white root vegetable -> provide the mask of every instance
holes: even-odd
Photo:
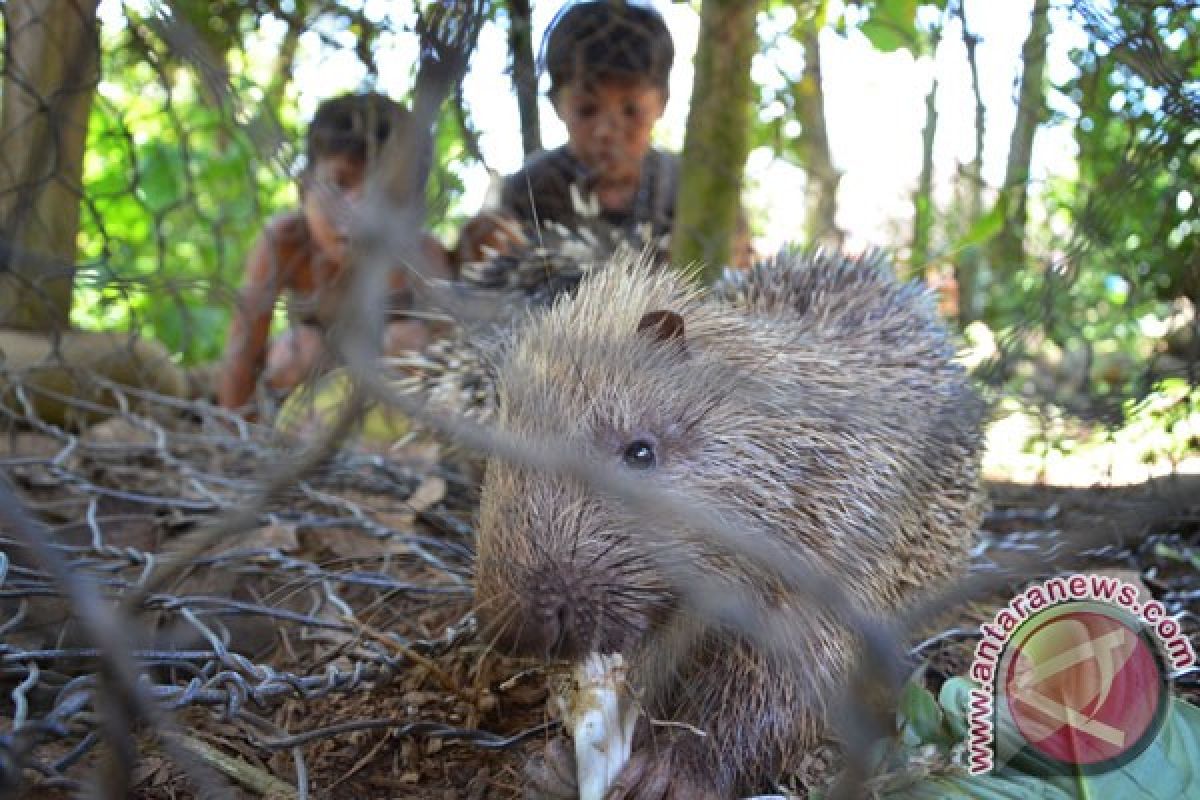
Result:
[[[629,759],[637,713],[627,690],[626,667],[620,654],[604,655],[592,652],[574,670],[565,697],[560,697],[564,723],[574,743],[580,800],[601,800]]]

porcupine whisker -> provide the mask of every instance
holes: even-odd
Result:
[[[575,502],[568,511],[573,511],[574,513],[570,521],[575,524],[570,525],[569,528],[576,531],[576,535],[571,539],[570,559],[573,564],[577,560],[578,550],[584,527],[582,523],[587,510],[586,501],[582,499]]]
[[[541,541],[535,538],[529,543],[535,554],[547,562],[550,558],[550,551],[545,547]]]
[[[636,641],[642,638],[644,634],[655,622],[653,616],[646,616],[649,612],[644,608],[630,607],[610,603],[606,603],[600,611],[600,616],[606,620],[602,629],[611,632],[619,632],[622,639],[628,642]]]
[[[647,571],[643,565],[632,562],[626,563],[613,565],[605,564],[601,567],[615,579],[621,580],[622,585],[628,586],[631,590],[640,589],[653,592],[655,585],[666,588],[660,579],[655,575]]]
[[[657,622],[664,613],[674,609],[674,604],[669,596],[662,593],[653,593],[644,598],[630,597],[623,597],[611,603],[615,608],[626,608],[632,616],[650,621]]]
[[[491,564],[503,567],[506,572],[510,574],[515,571],[529,570],[529,565],[524,559],[520,560],[507,556],[502,557],[495,557],[491,558]],[[472,568],[476,573],[476,578],[479,568],[478,562]]]
[[[621,545],[620,539],[616,536],[611,535],[607,535],[597,530],[591,532],[595,535],[607,541],[607,545],[597,551],[591,559],[585,566],[589,568],[597,566],[603,561],[603,566],[607,569],[621,569],[624,562],[619,561],[615,562],[610,562],[604,561],[611,553]]]
[[[622,599],[611,594],[605,595],[604,604],[605,608],[611,608],[623,610],[633,616],[653,616],[655,608],[653,604],[636,602],[630,599]]]
[[[607,632],[630,633],[642,633],[640,627],[634,621],[627,618],[618,617],[614,612],[607,608],[601,608],[600,613],[601,619],[610,620],[612,624],[600,625],[599,629]]]
[[[510,626],[515,615],[514,612],[515,600],[510,600],[503,605],[493,605],[498,609],[493,616],[489,617],[491,623],[482,630],[488,634],[485,643],[489,649],[496,649],[498,641]],[[486,608],[487,604],[475,606],[472,610],[477,620],[480,619],[480,611]]]
[[[487,611],[491,609],[501,608],[502,610],[497,613],[504,614],[502,607],[498,605],[501,599],[500,595],[493,595],[485,599],[480,599],[477,593],[469,607],[469,613],[477,615],[482,611]]]
[[[491,634],[486,643],[488,650],[500,650],[498,643],[508,632],[514,621],[517,602],[514,598],[496,616],[496,622],[492,625],[490,630]],[[513,633],[513,638],[519,640],[523,630],[524,620],[520,617],[517,621],[517,626]]]
[[[482,610],[486,610],[490,607],[494,607],[502,599],[502,595],[494,595],[484,600],[480,600],[477,594],[473,600],[469,610],[473,613],[477,613]]]
[[[485,647],[490,651],[499,652],[503,652],[503,648],[500,643],[505,636],[509,633],[509,627],[512,623],[512,613],[505,615],[503,623],[495,625],[491,630],[491,635],[485,643]],[[519,641],[523,630],[521,626],[524,623],[519,623],[516,629],[513,633],[513,638]]]
[[[638,606],[632,606],[613,604],[608,613],[616,617],[614,629],[630,634],[627,638],[630,643],[639,643],[644,641],[649,633],[664,623],[669,617],[672,607],[658,607],[650,605]]]
[[[635,614],[640,613],[639,607],[630,603],[620,601],[616,601],[609,595],[606,594],[601,613],[613,617],[619,629],[625,627],[628,623],[623,621],[619,618],[615,617],[616,611],[629,611]]]
[[[665,592],[663,588],[656,588],[652,586],[639,586],[625,582],[618,584],[606,585],[606,591],[615,597],[625,599],[655,599],[664,596]]]
[[[647,566],[628,559],[622,559],[622,561],[597,566],[605,574],[610,575],[624,587],[631,591],[639,590],[643,591],[666,590],[667,586],[658,572],[647,568]]]

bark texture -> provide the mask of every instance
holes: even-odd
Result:
[[[802,37],[805,54],[805,63],[800,83],[792,86],[795,105],[801,126],[800,143],[804,153],[806,175],[805,198],[805,234],[809,242],[826,241],[840,246],[845,234],[836,225],[837,195],[841,174],[833,164],[824,112],[825,106],[819,38],[814,18],[813,22],[805,26]]]
[[[676,265],[703,264],[702,279],[710,283],[730,261],[739,210],[743,171],[749,147],[749,126],[754,97],[749,68],[758,43],[755,20],[760,1],[704,0],[701,13],[701,28],[695,60],[695,77],[685,140],[672,243],[672,260]]]
[[[518,105],[524,155],[528,157],[542,150],[538,104],[538,81],[532,42],[532,28],[531,3],[527,0],[508,0],[509,22],[508,40],[511,62],[511,77]]]
[[[979,37],[970,32],[965,10],[965,3],[959,2],[956,7],[960,19],[963,39],[970,72],[974,103],[974,146],[971,162],[960,172],[960,180],[966,229],[970,229],[983,214],[983,179],[982,175],[983,155],[986,126],[986,115],[980,80],[977,55]],[[959,323],[964,327],[978,317],[978,289],[983,268],[983,254],[980,247],[972,245],[959,254],[955,262],[955,274],[959,295]]]
[[[47,331],[66,329],[69,320],[79,218],[84,151],[88,118],[99,77],[99,40],[96,19],[97,0],[10,0],[3,8],[5,30],[3,92],[0,107],[0,327]]]
[[[1011,274],[1023,268],[1026,256],[1024,239],[1027,216],[1027,194],[1033,145],[1037,128],[1045,113],[1045,54],[1049,28],[1048,18],[1049,0],[1035,0],[1030,31],[1022,48],[1023,69],[1018,96],[1018,108],[1011,139],[1003,189],[998,202],[1004,204],[1004,223],[992,244],[991,262],[993,269],[1002,274]]]

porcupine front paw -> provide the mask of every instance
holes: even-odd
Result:
[[[726,800],[730,795],[719,786],[716,765],[711,751],[691,736],[682,736],[667,742],[651,743],[634,751],[606,796],[606,800]]]
[[[716,777],[700,748],[680,740],[669,742],[658,742],[634,751],[606,796],[606,800],[724,800],[728,793],[720,791],[716,785]],[[575,758],[571,740],[560,736],[550,741],[543,753],[530,760],[525,769],[526,785],[525,800],[576,800],[579,796]]]
[[[543,753],[532,758],[525,768],[526,787],[525,792],[525,800],[576,800],[579,794],[575,756],[571,741],[562,735],[548,741]]]

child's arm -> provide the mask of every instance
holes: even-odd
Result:
[[[389,322],[386,328],[383,348],[385,355],[394,356],[423,349],[433,337],[446,334],[446,325],[417,315],[409,315],[420,295],[412,289],[413,276],[405,270],[396,270],[391,275],[391,295],[389,299]],[[427,280],[451,280],[456,277],[454,267],[444,246],[431,235],[425,234],[422,239],[421,246]]]
[[[242,411],[253,395],[255,386],[265,360],[268,336],[275,303],[281,291],[293,283],[290,274],[296,254],[294,228],[303,222],[292,214],[271,221],[257,240],[247,259],[245,277],[235,308],[226,345],[226,355],[217,387],[218,403],[224,408]]]
[[[467,222],[460,235],[454,255],[454,259],[457,265],[481,261],[492,255],[501,255],[510,253],[529,243],[521,228],[521,223],[507,211],[487,212],[479,214]]]
[[[437,239],[429,234],[423,234],[421,245],[424,259],[429,270],[429,277],[436,279],[449,280],[456,278],[454,265],[451,261],[451,257],[445,246]]]

